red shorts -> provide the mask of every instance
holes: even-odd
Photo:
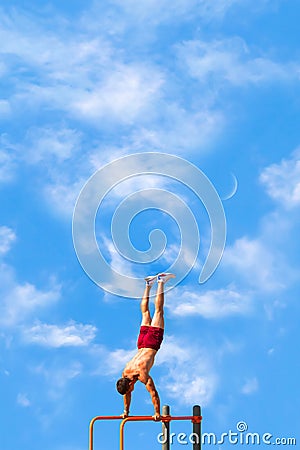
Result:
[[[149,348],[153,349],[157,351],[160,347],[163,340],[164,331],[165,330],[159,327],[147,326],[141,326],[140,329],[140,333],[138,338],[137,345],[138,349],[145,348]]]

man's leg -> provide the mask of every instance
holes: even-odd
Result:
[[[159,280],[158,284],[155,302],[155,312],[153,318],[151,322],[151,326],[158,327],[164,329],[164,282],[160,281]]]
[[[158,327],[164,329],[164,284],[171,278],[175,278],[175,275],[168,273],[161,273],[163,274],[159,274],[157,278],[158,282],[158,286],[157,291],[155,302],[155,312],[153,318],[151,322],[151,326]]]
[[[153,284],[156,280],[156,276],[154,277],[149,277],[145,278],[146,283],[144,293],[141,301],[141,305],[142,321],[141,326],[150,326],[151,324],[151,317],[149,309],[149,296],[151,288]]]

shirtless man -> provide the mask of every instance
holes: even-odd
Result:
[[[131,400],[131,393],[134,389],[134,385],[138,380],[145,384],[146,388],[150,393],[155,412],[153,416],[154,420],[160,420],[160,399],[153,380],[149,374],[150,369],[153,365],[156,354],[159,349],[163,339],[164,329],[164,284],[170,279],[176,276],[169,273],[161,273],[155,276],[150,276],[145,278],[146,284],[144,293],[141,303],[142,320],[139,337],[137,343],[138,350],[136,354],[127,364],[122,374],[122,378],[117,381],[116,387],[119,393],[123,395],[124,403],[124,411],[122,415],[123,418],[128,417]],[[149,310],[149,295],[152,286],[157,279],[158,285],[155,303],[155,312],[152,319]]]

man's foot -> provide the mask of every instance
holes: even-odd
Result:
[[[169,279],[174,278],[175,278],[175,275],[171,273],[161,273],[159,274],[158,274],[157,278],[158,282],[161,282],[166,283]]]
[[[149,276],[145,277],[146,284],[147,286],[151,286],[155,283],[157,279],[157,275],[153,275],[155,276]]]

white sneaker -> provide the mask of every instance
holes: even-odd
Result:
[[[147,286],[151,286],[155,283],[157,279],[157,275],[153,275],[155,276],[148,276],[144,278],[146,282],[146,284]]]
[[[174,278],[175,278],[175,275],[171,273],[161,273],[159,274],[158,274],[157,278],[158,282],[161,282],[166,283],[169,279]]]

